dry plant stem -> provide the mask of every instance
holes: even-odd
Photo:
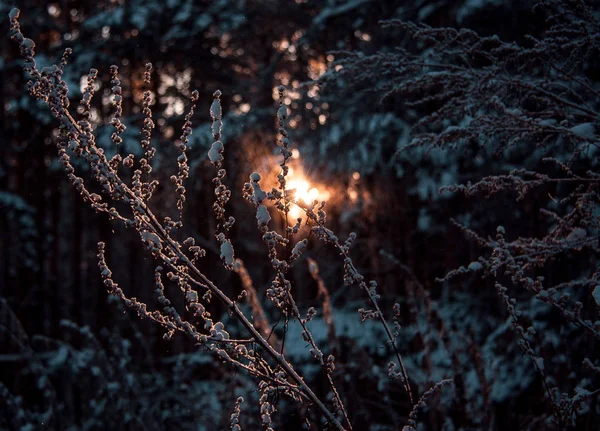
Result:
[[[398,349],[394,338],[390,329],[376,300],[373,296],[365,282],[363,281],[360,286],[368,293],[369,299],[371,303],[375,309],[377,313],[378,318],[382,324],[386,332],[388,338],[397,357],[403,378],[404,387],[407,392],[409,396],[410,403],[413,404],[414,402],[409,382],[407,373],[403,362],[402,357]]]
[[[547,91],[540,87],[527,84],[520,81],[516,81],[506,77],[497,77],[504,83],[523,87],[525,89],[545,95],[557,103],[567,106],[586,114],[591,119],[597,118],[599,114],[592,110],[575,104],[551,92]],[[451,64],[438,64],[430,63],[432,64],[425,63],[413,62],[412,65],[426,67],[438,67],[444,69],[464,71],[468,71],[481,78],[483,77],[483,73],[477,73],[474,69],[469,69]]]
[[[519,321],[517,312],[514,307],[514,301],[506,294],[507,288],[496,282],[496,288],[499,294],[503,299],[507,307],[507,310],[510,314],[513,327],[520,339],[520,345],[523,352],[525,354],[530,358],[541,377],[543,384],[545,390],[552,405],[559,429],[565,429],[565,420],[564,420],[559,407],[553,399],[552,393],[547,380],[546,376],[538,358],[534,354],[533,348],[526,336],[526,333],[521,325]]]
[[[217,295],[229,308],[262,348],[274,359],[297,384],[303,389],[310,400],[317,405],[327,419],[339,430],[344,430],[343,427],[335,417],[319,399],[301,377],[285,359],[282,355],[275,350],[254,327],[247,319],[238,307],[236,303],[232,301],[194,266],[190,262],[184,254],[178,251],[184,259],[185,264],[203,281],[204,281],[211,291]]]
[[[374,307],[378,318],[384,328],[390,343],[398,360],[402,375],[405,389],[408,393],[411,405],[414,404],[412,393],[410,387],[408,376],[400,353],[397,347],[396,343],[389,326],[385,319],[376,299],[365,282],[360,280],[360,287],[366,291],[372,306]],[[345,259],[350,259],[347,253],[336,239],[335,244]],[[357,273],[359,273],[353,263],[350,263],[351,268]]]
[[[188,323],[181,320],[178,316],[174,317],[177,321],[177,325],[165,319],[158,319],[153,313],[141,312],[140,309],[144,308],[145,304],[139,303],[135,298],[131,299],[127,298],[122,290],[116,283],[112,283],[109,293],[123,300],[129,308],[136,310],[140,314],[154,321],[169,330],[178,331],[185,333],[198,341],[200,336],[193,326]],[[311,398],[297,387],[287,382],[280,380],[247,365],[228,357],[235,366],[246,370],[249,374],[270,382],[274,385],[277,390],[288,390],[294,392],[300,397],[311,403]],[[253,339],[247,340],[218,340],[208,336],[207,339],[216,343],[234,343],[239,342],[244,343],[257,342]],[[105,265],[104,250],[104,243],[99,243],[99,257],[101,264]],[[193,279],[186,272],[183,275],[196,285],[206,288],[206,286],[200,284],[197,280]],[[166,263],[174,270],[178,271],[175,265],[167,261]],[[162,258],[168,260],[163,254]]]
[[[237,257],[234,266],[234,271],[239,275],[246,294],[246,301],[252,310],[253,324],[257,329],[269,342],[276,350],[280,350],[280,343],[277,336],[271,331],[271,327],[264,310],[258,299],[257,293],[249,274],[242,260]]]
[[[239,308],[236,303],[228,297],[202,273],[193,264],[182,251],[180,247],[167,233],[143,200],[139,197],[121,180],[116,171],[111,168],[102,153],[100,163],[104,165],[112,176],[112,182],[120,186],[131,203],[131,207],[135,208],[134,213],[144,225],[157,235],[167,246],[170,252],[184,263],[189,270],[199,278],[203,285],[220,299],[227,306],[253,338],[267,353],[303,391],[307,398],[318,407],[328,421],[332,423],[337,430],[344,431],[343,427],[332,412],[327,408],[282,355],[273,348],[256,329]],[[61,111],[63,121],[67,120],[69,129],[79,135],[84,133],[70,114],[67,108],[63,106]],[[97,208],[102,211],[108,212],[109,210]],[[170,261],[165,262],[171,266]]]
[[[178,245],[164,230],[153,214],[143,201],[142,202],[124,185],[131,198],[135,199],[139,203],[138,207],[149,218],[150,222],[144,220],[148,227],[152,228],[166,244],[171,252],[181,260],[191,272],[197,276],[207,288],[219,298],[232,312],[254,339],[282,368],[304,391],[310,400],[317,405],[326,418],[335,425],[338,430],[345,430],[339,422],[304,381],[301,377],[285,359],[285,358],[272,347],[246,317],[235,302],[226,295],[203,274],[199,271],[182,251]]]
[[[172,253],[185,264],[187,268],[201,280],[203,286],[207,288],[221,300],[227,306],[253,338],[282,368],[303,390],[308,399],[319,407],[321,411],[328,420],[335,425],[338,430],[345,430],[339,422],[304,381],[301,377],[285,359],[282,355],[275,350],[264,338],[246,317],[235,302],[226,295],[203,274],[199,271],[182,251],[178,245],[164,230],[151,211],[144,202],[141,201],[123,184],[128,194],[139,203],[138,207],[149,220],[142,219],[147,227],[151,228],[164,242]]]
[[[328,372],[326,364],[323,358],[323,354],[316,344],[311,332],[308,329],[306,325],[305,320],[301,318],[300,312],[294,299],[290,292],[287,290],[287,298],[291,306],[294,315],[300,324],[314,352],[313,355],[318,360],[326,374],[328,382],[333,393],[334,398],[348,425],[350,431],[353,429],[347,414],[345,407],[333,381],[331,373]]]
[[[280,165],[282,172],[278,175],[279,187],[281,195],[285,197],[288,192],[286,188],[287,183],[286,178],[288,171],[287,161],[292,156],[288,149],[289,143],[288,134],[284,124],[288,114],[287,108],[284,103],[285,89],[281,84],[278,88],[279,105],[277,115],[278,133],[279,131],[278,143],[281,147],[281,152],[283,159]],[[290,260],[292,236],[290,232],[289,219],[289,202],[284,199],[278,203],[283,203],[283,207],[278,209],[284,213],[284,234],[285,242],[283,259],[287,262]],[[284,330],[281,345],[281,352],[283,354],[288,326],[288,316],[286,311],[284,314]],[[283,273],[279,273],[282,283],[285,287],[285,279]],[[289,290],[287,295],[291,298]]]
[[[252,336],[255,341],[279,364],[289,377],[293,379],[302,389],[309,400],[317,405],[326,418],[340,430],[344,429],[340,423],[314,393],[282,355],[273,348],[245,316],[238,306],[203,274],[193,264],[182,251],[180,247],[168,234],[145,203],[140,199],[129,188],[118,176],[116,172],[112,172],[116,182],[122,186],[128,198],[135,202],[133,207],[147,217],[140,217],[141,221],[166,244],[172,254],[185,263],[186,267],[202,281],[201,286],[207,288],[219,298],[233,313]],[[65,108],[65,116],[79,133],[82,133],[75,121]],[[175,267],[167,257],[164,262],[170,266]]]
[[[410,403],[413,405],[414,401],[410,387],[407,373],[400,353],[397,347],[394,337],[390,328],[386,321],[375,297],[364,280],[364,276],[359,279],[355,279],[363,290],[367,293],[370,303],[374,307],[377,317],[383,326],[390,343],[398,360],[401,371],[404,387],[409,396]],[[334,240],[332,235],[328,235],[327,241],[333,244],[338,250],[350,269],[355,274],[359,274],[350,257],[346,248],[342,246],[336,236]],[[319,221],[312,210],[300,206],[306,213],[308,218],[309,218],[319,225]]]
[[[289,141],[287,132],[285,128],[285,119],[288,117],[287,108],[284,103],[285,89],[282,85],[278,87],[279,106],[277,116],[277,121],[280,135],[279,142],[282,148],[281,152],[283,156],[283,159],[280,165],[282,170],[279,176],[280,189],[282,196],[286,196],[287,191],[286,187],[287,183],[286,178],[288,171],[287,162],[291,153],[288,152]],[[284,200],[284,205],[283,209],[284,217],[284,237],[286,240],[285,253],[284,257],[286,261],[289,260],[290,254],[291,239],[289,221],[289,208],[290,204]]]
[[[282,85],[278,87],[279,105],[277,115],[277,121],[280,135],[279,142],[283,159],[280,165],[281,171],[278,177],[281,194],[284,198],[280,201],[283,205],[282,209],[284,216],[284,235],[286,242],[284,260],[289,263],[292,259],[291,254],[291,243],[293,232],[289,225],[289,210],[291,202],[285,198],[288,192],[286,188],[288,169],[287,162],[291,156],[291,152],[289,149],[289,136],[285,126],[285,121],[288,115],[287,107],[284,103],[285,89]],[[324,360],[322,351],[318,347],[313,337],[300,313],[299,309],[289,289],[286,289],[286,298],[294,316],[300,324],[308,342],[312,347],[311,351],[314,357],[318,360],[324,371],[333,394],[336,405],[342,413],[351,431],[352,427],[342,400],[336,388],[331,375]],[[282,286],[286,286],[285,271],[278,271],[277,277],[279,278]],[[283,339],[282,348],[285,341]]]
[[[68,89],[62,77],[66,54],[60,68],[54,66],[41,72],[36,67],[33,41],[23,38],[18,21],[19,12],[14,8],[10,13],[12,38],[18,42],[26,62],[25,70],[31,75],[30,90],[32,95],[48,104],[54,116],[60,121],[61,137],[58,141],[59,155],[72,183],[94,210],[107,213],[111,219],[121,220],[127,227],[134,227],[141,234],[143,243],[147,241],[152,254],[177,274],[178,285],[186,295],[191,292],[189,283],[204,288],[223,302],[251,336],[251,340],[260,346],[283,372],[272,378],[268,364],[261,358],[263,370],[249,366],[233,358],[224,350],[217,351],[222,358],[262,379],[261,384],[268,382],[278,390],[283,389],[295,399],[304,399],[317,406],[327,421],[337,430],[344,430],[342,424],[317,396],[293,367],[265,338],[243,313],[235,301],[231,299],[198,269],[183,251],[182,245],[171,237],[172,227],[181,227],[181,213],[185,196],[184,181],[188,175],[187,158],[185,154],[187,139],[191,132],[191,120],[198,97],[197,91],[192,94],[192,107],[186,119],[181,139],[178,175],[170,177],[177,187],[179,222],[164,225],[159,222],[146,201],[150,199],[152,187],[145,194],[141,178],[142,170],[135,170],[133,184],[129,187],[118,174],[119,155],[109,162],[103,149],[97,147],[92,127],[88,120],[97,70],[91,69],[81,104],[84,109],[82,121],[76,121],[69,112]],[[99,263],[105,283],[111,293],[125,301],[129,307],[167,328],[169,336],[175,331],[184,332],[196,340],[229,343],[235,342],[201,335],[192,324],[183,320],[164,295],[160,273],[162,268],[155,270],[159,300],[165,307],[165,312],[148,312],[145,305],[134,298],[129,299],[111,277],[111,273],[106,264],[104,243],[99,243]],[[340,409],[351,431],[350,421],[332,379],[333,357],[328,358],[327,364],[308,329],[288,288],[285,273],[294,259],[288,251],[277,275],[286,290],[287,303],[300,323],[313,349],[313,354],[325,369],[334,397],[335,407]],[[133,211],[130,219],[123,216],[114,208],[110,208],[100,195],[89,193],[82,179],[76,176],[67,151],[67,143],[76,156],[84,158],[91,166],[95,177],[113,201],[122,201]],[[283,104],[284,89],[279,87],[280,103],[278,113],[280,142],[284,159],[281,165],[279,209],[286,215],[285,243],[288,249],[293,232],[287,221],[290,201],[286,195],[287,160],[292,156],[288,147],[289,141],[284,122],[287,117],[287,109]],[[366,290],[388,334],[401,366],[403,379],[412,403],[412,397],[402,360],[374,296],[362,280],[359,285]],[[121,91],[117,75],[118,71],[115,67],[111,72],[115,87],[114,92],[117,111],[114,118],[116,129],[113,142],[120,143]],[[148,161],[153,154],[150,144],[150,132],[153,127],[150,112],[145,112],[144,133],[144,146],[147,158],[143,160],[142,169],[149,173],[151,169]],[[218,151],[221,125],[220,92],[216,92],[212,110],[214,146]],[[219,219],[223,221],[222,230],[227,230],[234,220],[225,220],[220,210]],[[336,239],[335,243],[348,261],[348,255]],[[145,93],[145,109],[149,111],[149,94]],[[221,203],[220,209],[230,197],[228,193]],[[213,154],[218,168],[220,156]],[[325,223],[313,217],[319,226]],[[209,349],[214,351],[216,345],[208,345]],[[218,174],[219,179],[224,176],[224,170]],[[146,81],[150,80],[148,65]],[[132,159],[125,166],[132,166]]]
[[[323,318],[328,328],[328,335],[329,343],[333,351],[339,352],[339,343],[336,334],[335,325],[332,314],[332,307],[329,292],[322,278],[319,273],[319,267],[317,262],[311,258],[307,258],[307,260],[310,276],[317,282],[318,288],[318,295],[321,299],[323,304]]]
[[[444,387],[452,384],[452,379],[445,379],[440,381],[433,386],[425,392],[413,407],[413,408],[409,415],[408,421],[408,425],[403,428],[403,431],[417,431],[417,415],[418,411],[426,406],[428,398],[437,393],[441,391]]]

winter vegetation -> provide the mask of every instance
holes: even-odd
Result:
[[[22,3],[18,9],[0,2],[9,36],[2,46],[2,144],[0,148],[0,429],[265,430],[596,430],[600,421],[600,167],[600,3],[595,0],[496,1],[492,0],[414,1],[325,0],[284,2],[220,0],[115,1]]]

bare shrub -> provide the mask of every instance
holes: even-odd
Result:
[[[286,127],[289,109],[284,105],[285,88],[278,87],[279,105],[277,110],[278,146],[281,157],[277,186],[268,191],[262,190],[261,177],[256,171],[243,186],[243,196],[255,209],[257,226],[267,250],[274,277],[266,296],[287,318],[299,323],[302,338],[325,377],[331,400],[321,399],[288,358],[282,345],[268,333],[268,323],[242,262],[235,256],[235,239],[229,234],[236,220],[227,214],[227,205],[232,196],[226,180],[227,173],[224,167],[225,148],[221,140],[223,117],[219,91],[214,92],[210,112],[213,142],[207,156],[215,169],[213,206],[216,222],[214,234],[223,268],[239,272],[245,287],[239,297],[231,297],[195,265],[207,253],[193,237],[183,238],[183,210],[186,200],[186,183],[190,170],[186,153],[196,103],[201,95],[192,91],[189,110],[178,142],[177,173],[169,177],[177,197],[173,217],[158,218],[152,198],[159,184],[152,174],[152,161],[155,151],[151,145],[151,135],[154,128],[150,91],[145,91],[143,97],[142,157],[137,160],[133,154],[121,155],[119,150],[110,160],[98,145],[90,117],[98,71],[90,69],[80,103],[81,116],[77,120],[70,112],[69,89],[62,76],[72,50],[66,49],[60,64],[38,69],[35,62],[34,41],[23,36],[18,22],[19,10],[10,11],[11,36],[19,45],[30,79],[28,86],[32,96],[48,105],[59,126],[57,144],[60,160],[73,186],[92,209],[136,232],[140,242],[154,258],[154,290],[160,309],[150,310],[146,303],[127,295],[115,280],[108,264],[105,243],[99,241],[97,258],[101,276],[108,291],[140,316],[162,326],[167,340],[177,332],[184,333],[199,347],[214,354],[219,360],[256,378],[261,425],[271,431],[276,408],[273,399],[282,393],[303,407],[306,421],[339,429],[352,429],[350,416],[336,381],[346,377],[336,371],[335,345],[320,347],[310,329],[310,322],[317,312],[314,307],[302,312],[293,297],[289,273],[293,265],[300,260],[308,245],[309,235],[334,248],[343,260],[345,285],[361,288],[369,304],[367,309],[361,308],[356,318],[364,320],[373,319],[380,324],[395,357],[388,365],[390,379],[398,381],[408,396],[412,412],[408,421],[414,428],[417,409],[424,407],[426,398],[450,382],[446,379],[430,390],[415,404],[409,379],[396,339],[400,328],[396,317],[394,327],[389,325],[380,306],[376,282],[365,278],[352,261],[349,251],[357,235],[351,234],[344,241],[327,227],[326,201],[301,202],[287,183],[292,141]],[[111,139],[117,148],[122,144],[125,127],[121,120],[123,97],[117,65],[110,68],[111,91],[114,111],[111,123],[114,128]],[[227,309],[238,325],[217,321],[207,309],[211,301],[220,301]],[[101,194],[90,191],[87,180],[79,176],[72,160],[82,161],[101,190]],[[166,281],[180,288],[186,310],[175,307],[176,300],[167,296]],[[328,325],[332,328],[330,306],[326,286],[320,281],[319,288]],[[242,399],[238,398],[233,408],[230,425],[231,429],[239,429]],[[286,222],[282,231],[270,230],[272,212],[279,212]],[[293,205],[301,208],[303,216],[290,222],[290,210]],[[245,299],[249,301],[253,318],[248,317],[241,306]],[[150,84],[152,65],[148,63],[144,76],[145,85]],[[316,262],[309,262],[311,275],[319,282]],[[307,413],[310,406],[319,414]],[[131,174],[131,182],[124,179]],[[334,329],[330,339],[335,339]]]

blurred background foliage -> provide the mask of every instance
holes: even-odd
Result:
[[[535,370],[519,350],[503,304],[490,282],[469,275],[454,285],[435,282],[451,270],[476,260],[483,251],[450,221],[456,219],[485,236],[493,234],[500,223],[514,234],[534,236],[544,228],[537,212],[546,196],[508,205],[503,198],[488,202],[437,191],[440,187],[481,177],[505,166],[496,153],[472,158],[467,151],[428,150],[399,151],[410,142],[415,122],[432,107],[410,108],[398,94],[383,98],[379,85],[386,78],[385,67],[358,82],[347,76],[335,77],[337,52],[384,53],[411,46],[412,40],[399,28],[382,28],[380,20],[398,19],[462,28],[520,43],[527,34],[539,37],[546,25],[529,0],[301,1],[234,0],[20,1],[22,31],[35,42],[39,65],[56,63],[67,46],[74,50],[65,75],[74,107],[90,67],[98,68],[100,79],[91,114],[99,142],[109,154],[115,151],[111,144],[109,66],[118,64],[124,93],[125,152],[139,155],[144,64],[153,62],[153,111],[157,126],[152,141],[157,151],[153,173],[162,182],[154,198],[157,214],[175,216],[175,194],[168,179],[176,171],[177,141],[193,89],[201,93],[188,153],[190,168],[184,231],[210,251],[199,266],[231,296],[243,289],[238,276],[221,268],[214,234],[212,168],[206,157],[211,142],[209,108],[214,90],[222,90],[227,181],[234,193],[228,211],[238,219],[232,235],[237,255],[243,260],[261,297],[273,277],[252,211],[241,197],[241,187],[253,170],[274,181],[277,173],[275,134],[276,86],[284,84],[291,113],[289,124],[296,155],[291,179],[328,199],[328,221],[343,239],[353,230],[359,234],[352,256],[367,278],[377,279],[388,316],[395,301],[401,303],[404,329],[401,346],[413,384],[422,392],[440,378],[452,377],[456,385],[422,416],[427,429],[546,429],[551,412]],[[17,46],[6,37],[1,39],[0,80],[0,297],[0,380],[5,402],[0,405],[0,426],[11,429],[226,429],[236,395],[245,394],[242,419],[249,429],[259,428],[258,406],[246,392],[245,378],[222,366],[178,336],[166,342],[157,327],[138,320],[108,298],[96,268],[96,241],[106,241],[115,278],[128,295],[154,305],[152,262],[134,234],[93,213],[68,182],[56,157],[57,125],[47,110],[28,95]],[[355,310],[366,300],[359,291],[342,285],[342,261],[329,249],[315,243],[307,255],[317,260],[337,313],[336,324],[342,344],[337,356],[355,429],[394,430],[405,424],[410,407],[402,388],[387,381],[386,364],[390,351],[377,329],[361,322]],[[577,330],[555,324],[557,317],[525,298],[523,306],[548,336],[539,342],[545,353],[557,356],[565,340],[586,344]],[[317,284],[309,276],[305,259],[294,267],[296,297],[303,308],[320,305]],[[314,383],[319,381],[295,327],[289,324],[287,348],[306,364],[304,371]],[[279,400],[276,429],[302,429],[301,412]],[[582,383],[571,375],[571,361],[580,363],[585,353],[568,355],[558,367],[556,386]],[[578,429],[592,429],[599,418],[595,398],[577,423]],[[277,312],[265,305],[279,338],[286,327]],[[325,73],[332,74],[335,85],[320,86],[314,83]],[[12,5],[0,1],[0,16],[6,17]],[[6,35],[9,19],[1,20]],[[590,375],[584,383],[599,382]],[[597,352],[594,342],[585,347]]]

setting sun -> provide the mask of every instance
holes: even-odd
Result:
[[[305,178],[296,178],[288,181],[287,188],[290,192],[294,203],[307,205],[315,200],[325,200],[329,197],[329,193],[325,191],[321,191],[316,187],[311,187],[311,184]],[[293,205],[290,209],[289,218],[296,219],[304,215],[304,211],[297,205]]]

